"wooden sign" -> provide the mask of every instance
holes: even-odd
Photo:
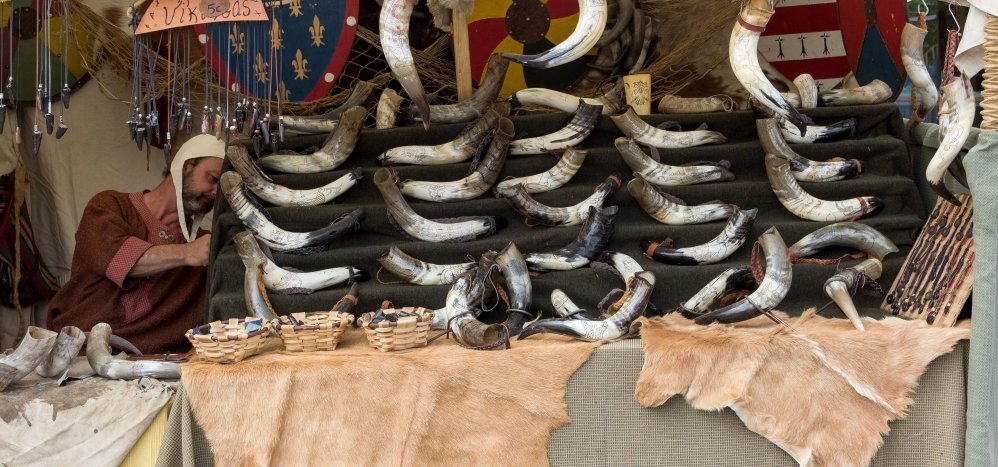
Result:
[[[152,0],[134,34],[139,34],[175,28],[226,21],[266,21],[268,17],[262,0]]]
[[[972,290],[974,253],[972,199],[969,195],[955,194],[963,205],[957,206],[940,199],[903,265],[901,270],[881,306],[883,310],[908,319],[922,319],[935,326],[953,326]]]

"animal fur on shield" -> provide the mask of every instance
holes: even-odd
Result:
[[[463,349],[451,340],[441,339],[424,348],[403,352],[382,353],[369,347],[360,329],[346,332],[335,351],[306,353],[273,352],[230,365],[195,362],[182,365],[182,381],[194,414],[212,448],[216,465],[403,465],[546,465],[550,431],[570,422],[564,399],[568,379],[599,344],[575,341],[557,336],[519,341],[511,350],[492,352]]]
[[[888,422],[905,416],[911,393],[929,362],[952,349],[959,340],[969,338],[969,320],[953,328],[934,328],[923,322],[890,317],[880,320],[864,319],[866,331],[857,331],[847,320],[821,318],[808,311],[802,317],[789,321],[796,333],[782,326],[767,324],[762,317],[740,326],[713,324],[704,328],[673,313],[660,319],[642,319],[641,337],[645,344],[645,362],[635,388],[635,400],[644,407],[658,407],[675,395],[683,395],[692,407],[704,410],[733,409],[749,429],[769,439],[804,466],[869,465],[890,429]]]

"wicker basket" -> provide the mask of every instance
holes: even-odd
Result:
[[[330,351],[335,349],[342,335],[354,323],[354,316],[349,313],[321,311],[320,312],[296,313],[289,316],[280,316],[276,327],[284,343],[285,350],[292,352]],[[301,324],[292,324],[292,318]]]
[[[403,350],[427,345],[427,336],[434,313],[432,310],[420,307],[407,307],[396,309],[391,303],[386,301],[382,304],[381,311],[388,315],[396,315],[400,312],[412,313],[416,316],[407,316],[394,319],[384,319],[375,324],[370,324],[378,312],[368,312],[361,316],[359,323],[366,333],[369,344],[383,352]]]
[[[269,338],[271,329],[270,323],[258,318],[246,318],[242,319],[232,318],[227,321],[215,321],[187,331],[186,336],[195,348],[198,355],[208,361],[218,363],[235,363],[256,354],[264,342]],[[245,322],[259,321],[260,328],[250,332],[246,332]]]

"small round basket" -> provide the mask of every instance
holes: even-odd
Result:
[[[277,329],[284,343],[285,350],[291,352],[331,351],[335,349],[343,333],[354,323],[354,316],[349,313],[320,311],[279,316]]]
[[[434,311],[420,307],[414,307],[394,308],[391,302],[385,301],[379,310],[363,314],[357,322],[364,330],[370,345],[384,352],[403,350],[427,345],[427,337]]]
[[[242,319],[232,318],[226,321],[215,321],[187,331],[186,336],[191,343],[200,357],[208,361],[218,363],[235,363],[256,354],[269,336],[271,330],[270,323],[260,318],[246,318]]]

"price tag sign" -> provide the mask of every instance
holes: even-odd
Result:
[[[175,28],[225,21],[265,21],[269,19],[262,0],[152,0],[134,34],[139,34]]]
[[[215,18],[229,11],[231,6],[231,0],[200,0],[200,10],[207,18]]]

